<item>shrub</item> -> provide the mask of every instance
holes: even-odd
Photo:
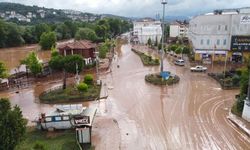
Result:
[[[240,79],[241,78],[237,75],[235,75],[232,77],[232,81],[233,85],[239,85]]]
[[[93,84],[93,76],[91,74],[87,74],[84,78],[84,82],[89,85]]]
[[[77,86],[78,91],[83,92],[88,90],[88,85],[85,83],[81,83],[78,85]]]
[[[160,61],[157,57],[157,59],[155,59],[155,63],[158,64],[160,63]]]
[[[36,150],[46,150],[45,146],[43,146],[45,145],[39,142],[38,142],[34,145],[33,149]]]

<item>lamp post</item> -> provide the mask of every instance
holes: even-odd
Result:
[[[97,82],[99,79],[99,73],[98,69],[99,59],[98,54],[100,53],[97,51],[93,52],[95,53],[96,59],[96,76]]]
[[[161,4],[163,5],[163,9],[162,24],[162,41],[161,56],[161,65],[160,68],[161,66],[160,70],[161,68],[161,74],[163,71],[163,61],[164,47],[164,24],[165,10],[165,5],[167,4],[167,0],[161,0]]]

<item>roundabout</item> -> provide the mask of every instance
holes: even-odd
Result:
[[[158,73],[149,74],[145,76],[145,81],[152,84],[157,85],[172,85],[178,83],[180,79],[180,77],[176,75],[172,74],[169,72],[164,72],[162,73],[162,74]],[[164,74],[163,73],[166,73],[165,77]]]

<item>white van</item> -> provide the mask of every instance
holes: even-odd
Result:
[[[185,65],[185,61],[181,59],[179,59],[174,62],[175,65],[184,66]]]

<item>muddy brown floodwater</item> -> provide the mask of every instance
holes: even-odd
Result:
[[[106,100],[85,103],[81,103],[86,106],[94,106],[98,107],[97,116],[94,121],[92,138],[93,144],[97,150],[115,150],[120,149],[137,150],[162,150],[171,149],[196,150],[205,149],[212,150],[219,149],[245,150],[250,149],[250,139],[237,128],[230,123],[226,118],[234,100],[235,95],[240,91],[236,90],[222,90],[217,82],[209,77],[204,73],[191,73],[189,69],[189,63],[184,67],[180,67],[173,65],[171,57],[166,57],[164,61],[164,70],[168,70],[180,77],[180,81],[177,85],[160,87],[149,84],[144,81],[144,76],[149,73],[154,73],[159,71],[159,67],[144,67],[139,57],[131,51],[131,45],[123,45],[114,60],[111,73],[102,74],[101,78],[103,81],[103,89],[107,92],[109,96]],[[23,113],[24,117],[29,119],[29,125],[40,113],[54,110],[53,105],[39,104],[38,95],[46,89],[63,84],[59,78],[57,81],[45,81],[31,86],[21,90],[17,94],[16,91],[8,92],[0,92],[0,97],[9,97],[12,105],[19,105]],[[25,57],[29,51],[35,49],[31,45],[30,49],[22,48],[18,50],[0,50],[0,60],[7,62],[7,66],[11,69],[19,64],[19,60]],[[224,66],[216,66],[214,70],[222,70]],[[45,59],[49,56],[46,52],[41,52]],[[117,65],[121,66],[118,69]]]
[[[106,90],[108,90],[109,96],[107,100],[98,103],[99,110],[98,117],[102,116],[109,119],[110,128],[107,127],[107,121],[102,128],[100,119],[94,129],[94,144],[98,150],[109,149],[117,150],[118,149],[124,149],[139,150],[144,149],[163,150],[170,149],[197,150],[204,149],[213,150],[218,149],[243,150],[250,149],[250,139],[237,128],[230,123],[226,118],[233,103],[235,95],[240,91],[236,90],[222,90],[217,82],[209,77],[204,73],[191,73],[189,69],[189,63],[184,67],[180,67],[173,65],[171,57],[166,57],[164,61],[164,70],[168,70],[180,77],[180,81],[177,85],[160,87],[149,84],[144,81],[144,76],[149,73],[154,73],[159,71],[159,67],[144,67],[139,57],[131,51],[131,45],[123,45],[118,57],[113,64],[111,73],[102,76],[103,83],[106,84]],[[222,70],[223,66],[215,66],[215,70]],[[118,139],[116,133],[120,134]],[[120,67],[117,68],[118,63]]]

